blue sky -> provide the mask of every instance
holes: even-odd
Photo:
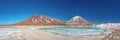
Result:
[[[79,15],[86,19],[87,20],[93,23],[105,23],[114,22],[114,23],[118,22],[116,23],[120,22],[120,1],[118,0],[0,0],[0,24],[8,24],[20,22],[28,18],[29,18],[34,15],[37,14],[48,16],[50,16],[50,17],[58,19],[65,22],[72,18],[73,17],[77,15]]]

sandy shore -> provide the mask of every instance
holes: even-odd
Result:
[[[75,36],[71,35],[73,36],[69,35],[65,35],[52,33],[41,30],[37,29],[41,27],[28,27],[30,28],[26,27],[23,27],[19,28],[20,32],[18,33],[13,34],[7,37],[0,37],[0,40],[102,40],[105,36],[105,35],[91,36]],[[41,28],[43,28],[42,26]]]

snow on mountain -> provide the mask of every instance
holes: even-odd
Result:
[[[83,18],[80,16],[76,16],[74,17],[67,22],[66,24],[79,25],[93,25],[91,23],[87,21]]]
[[[24,21],[18,23],[16,24],[21,24],[25,25],[23,24],[27,25],[25,24],[32,25],[53,25],[62,24],[64,23],[59,20],[52,18],[51,18],[47,16],[37,15],[35,15],[30,18]]]
[[[104,23],[102,24],[97,24],[96,27],[105,28],[116,28],[120,26],[120,23]]]

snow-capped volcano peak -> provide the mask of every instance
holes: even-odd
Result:
[[[71,24],[82,25],[93,25],[80,16],[76,15],[78,16],[75,16],[67,22],[67,24]]]
[[[87,21],[85,19],[80,16],[76,15],[78,16],[74,16],[71,20],[70,18],[69,23],[70,21],[74,21],[76,23],[84,21]]]
[[[19,24],[30,24],[34,25],[35,24],[40,25],[44,25],[57,24],[62,24],[64,23],[56,19],[50,18],[50,17],[37,14],[38,15],[35,15],[28,19],[22,22],[18,23]]]
[[[80,19],[83,17],[76,15],[78,16],[76,16],[72,18],[73,20]]]
[[[37,14],[35,15],[31,18],[33,23],[34,23],[38,21],[41,21],[39,20],[43,18],[44,17],[38,14]]]
[[[83,17],[76,15],[78,16],[74,16],[73,18],[81,18]]]

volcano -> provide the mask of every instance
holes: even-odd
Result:
[[[76,16],[74,17],[67,22],[65,23],[68,25],[79,25],[86,26],[87,25],[88,26],[93,24],[89,22],[80,16]]]
[[[15,24],[18,25],[59,25],[64,24],[64,23],[57,19],[51,18],[47,16],[43,16],[38,14],[33,16],[32,17],[27,19],[24,21],[17,23]]]

